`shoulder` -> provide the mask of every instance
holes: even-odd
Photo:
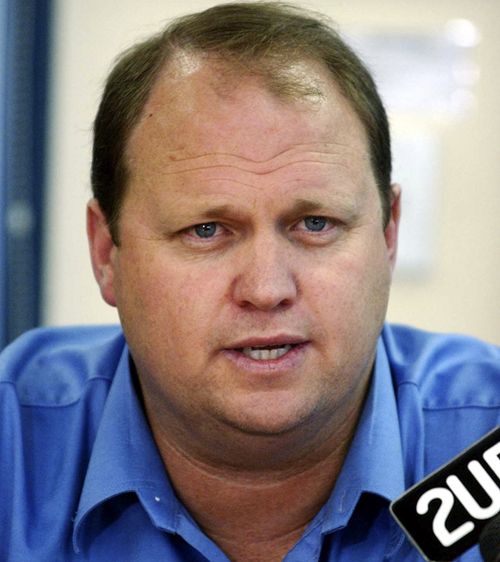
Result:
[[[60,328],[39,328],[26,333],[4,349],[0,356],[0,387],[12,387],[21,405],[64,406],[78,400],[83,389],[91,379],[111,379],[116,371],[116,367],[125,347],[125,343],[121,330],[118,326],[77,326]]]
[[[417,387],[423,407],[432,409],[465,407],[500,408],[500,347],[468,336],[453,334],[436,334],[400,325],[385,325],[382,336],[396,388],[402,385],[413,385]]]

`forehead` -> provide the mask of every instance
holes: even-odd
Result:
[[[263,162],[294,146],[302,144],[334,144],[347,147],[365,158],[368,152],[365,131],[357,116],[328,73],[316,64],[303,61],[290,65],[282,75],[288,74],[295,85],[302,83],[305,91],[314,93],[293,98],[271,91],[262,76],[236,74],[234,68],[209,58],[183,53],[172,60],[159,76],[144,107],[139,123],[132,132],[127,148],[129,170],[133,173],[147,160],[149,166],[207,154],[232,154],[256,162]]]

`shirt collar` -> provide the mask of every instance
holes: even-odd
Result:
[[[135,492],[158,527],[171,532],[175,532],[176,524],[176,515],[179,509],[179,505],[167,476],[160,456],[133,385],[129,360],[128,348],[125,346],[114,376],[101,419],[86,474],[73,527],[73,542],[75,550],[79,550],[79,540],[85,521],[94,508],[111,498],[127,492]],[[161,498],[161,510],[155,508],[155,502]]]
[[[321,514],[323,532],[330,532],[346,525],[362,493],[372,493],[391,501],[400,495],[405,490],[403,458],[397,408],[388,357],[382,338],[379,338],[374,371],[370,387],[356,432],[331,496]]]

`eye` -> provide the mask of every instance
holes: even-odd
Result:
[[[201,247],[212,248],[216,245],[219,245],[229,238],[230,232],[225,226],[218,222],[214,221],[206,222],[195,224],[179,232],[180,236],[184,243],[192,247],[201,248]]]
[[[329,222],[327,218],[320,216],[308,216],[303,219],[303,222],[306,229],[313,232],[318,232],[322,231],[327,227]]]
[[[319,245],[323,245],[331,243],[337,240],[345,230],[344,225],[339,221],[333,218],[327,216],[317,215],[304,216],[293,225],[292,230],[296,238],[306,244]]]
[[[196,225],[192,227],[192,231],[196,234],[197,237],[202,238],[210,238],[214,236],[217,232],[217,227],[218,227],[217,223],[213,222],[209,222],[207,223],[203,223]]]

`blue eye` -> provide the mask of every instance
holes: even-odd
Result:
[[[318,232],[323,230],[327,224],[327,220],[325,217],[317,216],[309,216],[304,219],[304,223],[307,229],[314,232]]]
[[[193,227],[195,232],[198,237],[203,238],[209,238],[215,235],[217,228],[217,224],[214,222],[210,222],[208,223],[204,223],[197,225]]]

